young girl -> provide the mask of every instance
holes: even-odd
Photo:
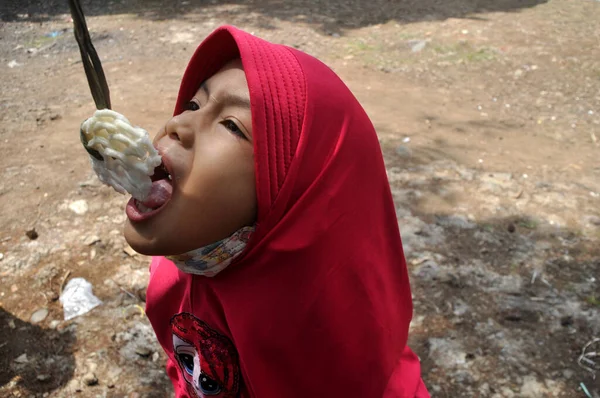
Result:
[[[320,61],[295,49],[269,43],[233,27],[221,27],[198,47],[184,74],[174,114],[153,142],[164,162],[154,173],[151,195],[142,203],[132,198],[127,207],[126,239],[136,251],[154,256],[147,294],[147,314],[168,357],[167,369],[178,397],[248,397],[271,398],[318,397],[429,397],[421,378],[419,361],[406,344],[412,312],[411,294],[394,206],[376,133],[364,110],[339,78]]]

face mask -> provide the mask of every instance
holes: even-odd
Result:
[[[170,260],[183,272],[210,277],[213,277],[227,267],[237,257],[242,253],[255,228],[253,225],[239,230],[229,237],[222,240],[198,249],[178,255],[170,256],[165,256]]]

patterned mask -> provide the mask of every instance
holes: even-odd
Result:
[[[237,257],[241,254],[255,229],[255,226],[247,226],[237,231],[229,237],[201,248],[178,255],[165,256],[170,260],[182,271],[187,273],[212,277],[216,275],[228,266]]]

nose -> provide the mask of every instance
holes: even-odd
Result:
[[[172,117],[166,124],[164,130],[160,135],[159,139],[166,135],[170,139],[177,141],[185,147],[191,147],[193,144],[194,136],[193,121],[191,117],[193,113],[187,112]]]

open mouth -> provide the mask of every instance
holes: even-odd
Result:
[[[151,178],[152,182],[151,190],[147,198],[143,201],[132,198],[127,205],[126,209],[126,213],[130,220],[135,221],[142,221],[158,213],[169,201],[173,192],[173,177],[166,165],[162,162],[155,170]]]

